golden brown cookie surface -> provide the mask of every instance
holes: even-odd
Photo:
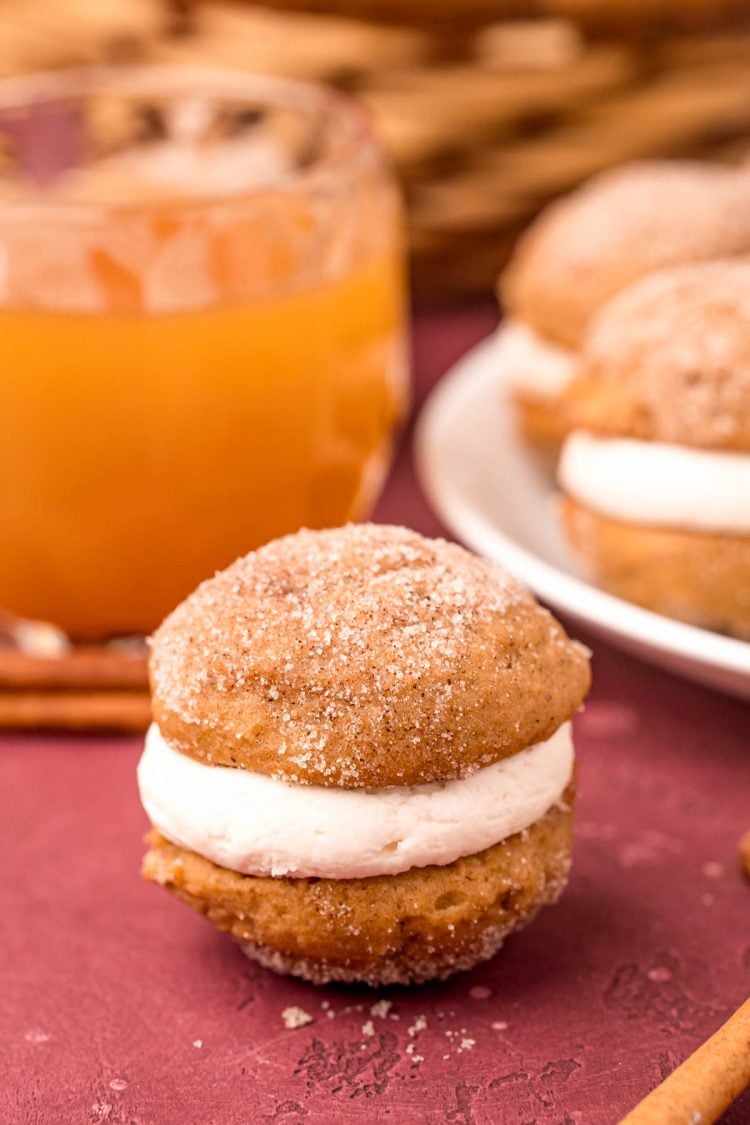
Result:
[[[522,432],[529,442],[544,448],[553,456],[559,453],[559,449],[567,433],[566,412],[560,396],[546,398],[518,392],[514,392],[513,397]]]
[[[443,867],[414,868],[400,875],[354,880],[314,880],[244,876],[174,846],[153,832],[144,864],[145,877],[163,886],[239,940],[249,954],[277,971],[293,973],[321,983],[330,980],[360,980],[372,984],[404,983],[442,977],[491,957],[508,933],[528,923],[542,904],[555,900],[565,885],[570,861],[574,793],[571,785],[561,806],[553,808],[531,827],[488,849]]]
[[[652,610],[699,626],[733,634],[750,640],[750,604],[747,593],[750,588],[750,536],[707,534],[662,529],[625,523],[602,516],[566,497],[561,503],[561,513],[569,542],[595,581],[616,595]]]
[[[301,532],[266,545],[202,585],[165,621],[153,638],[151,669],[155,718],[165,738],[182,752],[208,762],[240,766],[296,782],[359,787],[417,784],[457,777],[546,739],[578,709],[590,681],[586,654],[512,577],[452,543],[424,538],[404,529],[372,525],[354,525],[326,532]]]
[[[654,270],[673,265],[750,253],[750,175],[699,162],[648,161],[626,165],[600,174],[568,196],[549,206],[521,238],[500,285],[505,307],[554,342],[573,349],[579,348],[592,315],[616,294]]]
[[[584,347],[578,377],[570,392],[572,421],[578,426],[602,434],[721,450],[750,451],[750,260],[725,260],[665,270],[644,279],[614,299],[594,321]]]

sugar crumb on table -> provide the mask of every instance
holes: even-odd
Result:
[[[383,1019],[387,1018],[388,1015],[392,1006],[392,1002],[383,998],[382,1000],[378,1001],[370,1007],[370,1014],[375,1017]]]
[[[292,1030],[302,1027],[313,1022],[313,1017],[302,1009],[296,1006],[291,1006],[284,1009],[282,1013],[282,1018],[285,1028]]]

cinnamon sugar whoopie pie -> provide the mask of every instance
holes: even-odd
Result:
[[[558,477],[565,495],[562,514],[570,543],[593,578],[608,590],[648,608],[694,624],[750,638],[750,261],[728,260],[677,268],[652,275],[618,296],[597,316],[584,347],[580,374],[571,391],[572,413],[576,426],[563,447]]]
[[[533,441],[557,445],[567,432],[566,399],[585,332],[595,313],[619,292],[646,275],[661,268],[750,253],[750,177],[747,173],[696,161],[644,161],[606,171],[545,209],[521,238],[498,287],[507,317],[498,332],[499,361],[527,436]]]
[[[566,881],[570,858],[574,792],[570,720],[581,704],[589,684],[588,654],[508,573],[454,545],[391,526],[352,525],[331,531],[306,531],[272,542],[203,584],[164,622],[153,638],[151,659],[154,717],[138,772],[142,800],[153,825],[143,873],[232,934],[250,956],[270,967],[315,981],[416,982],[447,975],[492,956],[508,933],[529,921],[541,905],[557,898]]]

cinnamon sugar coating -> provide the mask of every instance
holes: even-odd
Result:
[[[583,350],[579,374],[570,391],[570,415],[574,425],[603,435],[622,436],[707,449],[750,451],[750,260],[725,260],[664,270],[639,282],[614,299],[594,320]]]
[[[545,739],[578,710],[590,682],[586,650],[568,639],[561,627],[507,572],[451,543],[426,539],[406,529],[372,525],[351,525],[324,532],[303,531],[268,544],[204,583],[168,617],[153,637],[151,663],[154,717],[166,739],[180,751],[207,762],[248,768],[289,781],[355,788],[427,783],[459,777]]]
[[[750,174],[695,161],[644,161],[611,169],[595,177],[569,195],[549,206],[522,236],[500,284],[504,307],[555,343],[577,350],[593,314],[616,294],[647,274],[668,266],[750,253]]]
[[[573,786],[569,787],[562,802],[529,828],[490,848],[447,865],[412,869],[399,875],[353,880],[297,879],[245,876],[218,866],[151,833],[143,871],[146,878],[164,887],[239,940],[248,955],[270,968],[321,983],[332,981],[360,981],[372,985],[421,982],[467,969],[495,954],[507,934],[527,924],[544,903],[555,901],[565,886],[571,860]]]
[[[561,500],[561,513],[567,537],[573,549],[594,581],[616,595],[651,610],[692,624],[730,634],[750,641],[750,537],[677,531],[630,524],[604,517],[569,498]]]

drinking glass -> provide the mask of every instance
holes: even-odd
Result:
[[[268,78],[192,69],[144,68],[44,75],[0,82],[0,608],[53,622],[78,639],[148,632],[197,582],[268,539],[299,528],[334,525],[367,515],[385,478],[395,427],[406,407],[404,251],[398,193],[366,117],[353,101],[325,89]]]

